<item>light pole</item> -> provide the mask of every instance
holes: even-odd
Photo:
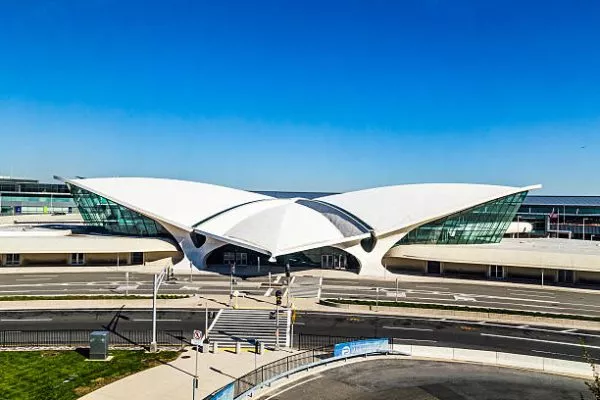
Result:
[[[582,233],[582,240],[585,240],[585,221],[589,218],[585,217],[583,218]]]
[[[150,352],[157,352],[156,329],[156,313],[157,293],[160,286],[163,282],[167,273],[167,267],[165,267],[160,274],[154,274],[153,294],[153,298],[152,323],[152,341],[150,345]]]
[[[230,266],[230,288],[229,305],[231,308],[233,296],[233,275],[235,272],[235,260]]]

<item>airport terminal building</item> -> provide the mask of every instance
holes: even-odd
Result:
[[[528,192],[541,186],[514,187],[468,184],[417,184],[382,187],[338,194],[251,192],[214,185],[180,180],[147,178],[63,179],[85,224],[56,226],[14,226],[0,231],[0,250],[3,266],[60,264],[79,265],[100,265],[164,263],[175,267],[204,269],[235,264],[238,270],[270,265],[289,265],[293,268],[330,268],[352,270],[361,275],[381,276],[387,272],[442,275],[471,278],[506,279],[569,283],[600,283],[600,248],[592,241],[559,239],[503,238],[513,228],[515,219],[523,209]]]

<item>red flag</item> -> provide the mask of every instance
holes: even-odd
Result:
[[[558,218],[558,214],[554,211],[554,207],[549,215],[549,219],[551,220],[556,219]]]

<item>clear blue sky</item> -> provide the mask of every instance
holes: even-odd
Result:
[[[72,176],[156,176],[189,179],[251,189],[343,191],[374,186],[415,182],[474,182],[516,185],[543,183],[548,194],[600,194],[600,2],[479,0],[349,1],[140,1],[76,0],[68,1],[6,0],[0,6],[0,173],[50,180],[53,174]]]

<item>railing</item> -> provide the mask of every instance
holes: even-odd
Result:
[[[327,346],[322,348],[309,350],[301,353],[292,355],[262,366],[248,373],[237,379],[231,384],[226,385],[226,387],[233,385],[233,398],[237,397],[260,384],[278,376],[288,371],[326,359],[332,356],[333,352],[333,346]],[[219,389],[208,396],[203,400],[209,400],[214,398],[216,394],[224,389]]]
[[[357,340],[370,338],[372,337],[359,336],[361,337],[353,336],[337,336],[325,335],[309,334],[305,334],[299,333],[295,342],[298,350],[308,350],[318,348],[322,348],[328,346],[332,346],[338,343]]]
[[[334,345],[339,343],[364,339],[365,337],[332,336],[328,335],[298,334],[296,343],[299,350],[306,350],[304,352],[292,355],[265,365],[254,370],[237,379],[232,383],[212,393],[203,400],[208,400],[219,398],[219,394],[228,389],[232,389],[234,399],[258,386],[285,374],[291,371],[297,370],[332,359]]]
[[[13,347],[68,347],[89,346],[90,334],[93,330],[46,330],[42,331],[24,330],[2,330],[0,333],[0,347],[8,348]],[[152,340],[152,330],[132,330],[130,331],[110,331],[109,338],[109,346],[128,347],[147,347]],[[157,332],[157,342],[159,346],[180,346],[185,344],[182,330],[165,330]]]

